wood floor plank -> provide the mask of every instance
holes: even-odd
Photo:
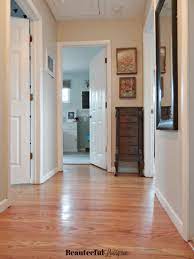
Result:
[[[121,175],[117,178],[94,166],[64,166],[64,173],[59,173],[44,184],[39,186],[21,185],[12,187],[12,193],[15,200],[12,207],[0,215],[0,258],[6,259],[7,258],[20,259],[27,258],[54,259],[67,258],[106,258],[97,256],[66,256],[66,249],[102,249],[123,250],[129,253],[125,256],[113,256],[110,258],[143,259],[190,259],[194,258],[193,252],[189,245],[183,241],[174,226],[161,206],[155,196],[153,182],[151,179],[141,178],[134,175]]]

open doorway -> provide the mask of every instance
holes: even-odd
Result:
[[[63,140],[63,164],[93,164],[107,170],[107,119],[107,55],[105,46],[75,46],[73,47],[64,47],[62,50],[62,114]],[[100,131],[102,134],[99,142],[98,135]]]

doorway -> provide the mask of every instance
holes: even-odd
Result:
[[[62,49],[62,68],[63,74],[62,97],[63,142],[63,164],[89,164],[91,163],[107,170],[106,161],[106,148],[107,144],[106,133],[107,128],[106,121],[106,94],[107,82],[106,59],[106,51],[104,46],[87,46],[85,47],[67,47]],[[100,145],[97,139],[97,133],[99,130],[102,134]]]
[[[59,151],[58,161],[62,169],[64,164],[92,164],[106,170],[111,171],[111,134],[107,134],[107,130],[111,128],[111,119],[108,115],[111,111],[110,99],[111,69],[111,49],[109,40],[101,42],[90,42],[58,43],[58,67],[60,67],[58,77],[58,97],[59,95],[58,114],[61,122],[58,126],[58,147],[62,146]]]

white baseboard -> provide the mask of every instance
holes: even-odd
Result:
[[[55,175],[58,171],[56,167],[55,169],[52,170],[45,175],[41,177],[40,185],[41,184],[45,182]]]
[[[7,209],[10,205],[10,203],[8,199],[4,199],[4,200],[0,202],[0,213]]]
[[[183,223],[179,217],[168,202],[163,195],[159,190],[160,189],[156,188],[156,195],[163,208],[164,208],[166,212],[175,226],[182,237],[183,237]]]
[[[116,171],[115,167],[112,167],[110,172],[113,173],[117,172]]]
[[[194,244],[191,240],[191,242],[189,242],[189,244],[192,250],[194,251]]]

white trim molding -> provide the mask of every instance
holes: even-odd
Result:
[[[108,134],[107,139],[107,170],[108,172],[112,172],[112,121],[112,105],[111,101],[112,77],[112,64],[111,45],[111,41],[109,40],[104,40],[102,41],[78,41],[70,42],[72,41],[62,42],[58,42],[57,45],[57,119],[58,123],[57,128],[57,134],[58,138],[57,143],[58,148],[57,149],[58,154],[57,155],[58,165],[59,171],[63,171],[63,132],[62,127],[63,129],[62,122],[62,98],[61,94],[62,78],[62,58],[61,60],[62,54],[62,50],[64,47],[77,46],[89,47],[90,46],[105,46],[107,49],[107,130]]]
[[[33,37],[32,48],[32,80],[31,85],[34,96],[34,102],[32,102],[32,122],[31,131],[32,137],[31,135],[32,141],[32,153],[34,154],[33,158],[31,162],[31,179],[30,184],[37,184],[41,182],[41,177],[43,174],[43,98],[43,92],[42,94],[43,88],[43,45],[42,22],[42,18],[38,10],[34,4],[32,0],[16,0],[17,4],[22,8],[29,18],[31,22],[31,33]]]
[[[0,213],[1,213],[7,209],[10,205],[10,201],[8,199],[4,199],[4,200],[0,202]]]
[[[183,237],[183,223],[182,221],[165,198],[158,188],[156,188],[156,195],[159,201],[166,212],[173,223],[176,227],[181,236]]]
[[[58,172],[57,168],[56,168],[52,170],[45,175],[42,176],[40,182],[40,184],[43,184],[44,183],[51,178],[57,173],[58,173]]]

